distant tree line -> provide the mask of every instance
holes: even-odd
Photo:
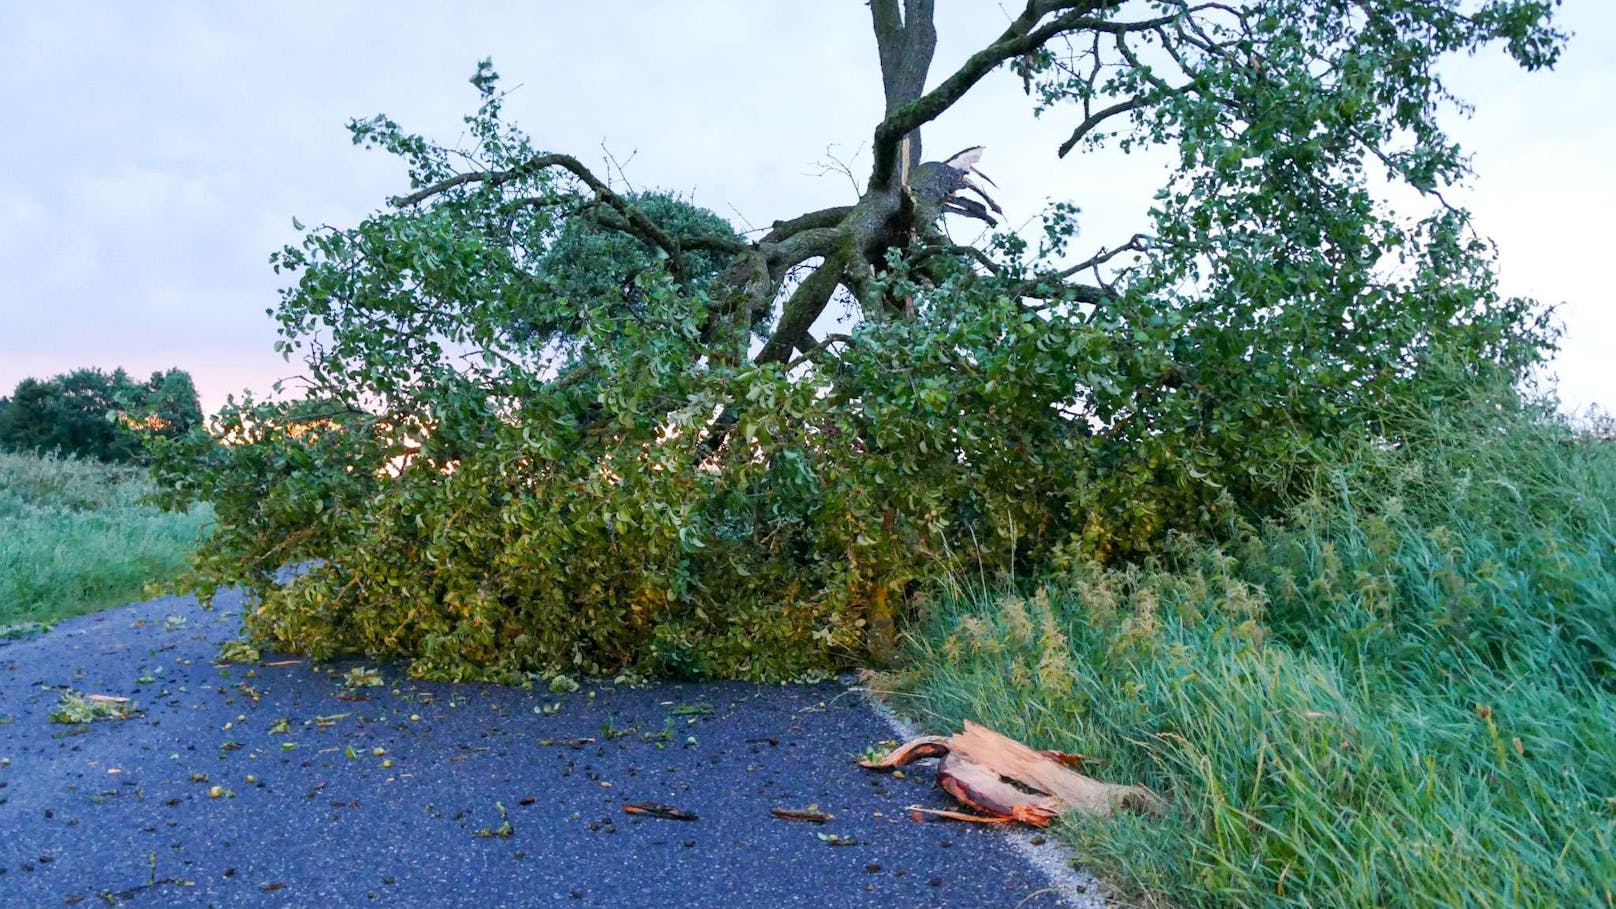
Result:
[[[28,377],[18,384],[9,398],[0,398],[0,449],[45,453],[51,452],[112,462],[141,461],[145,450],[144,440],[151,435],[173,438],[183,435],[203,420],[199,400],[191,375],[179,369],[155,372],[144,382],[134,380],[121,368],[109,374],[94,368],[84,368],[43,380]]]

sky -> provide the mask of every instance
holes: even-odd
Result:
[[[245,388],[264,395],[276,380],[300,372],[274,352],[275,324],[267,315],[285,281],[268,267],[268,254],[299,237],[292,222],[349,226],[408,186],[394,158],[351,145],[344,123],[384,111],[408,129],[453,142],[477,99],[466,78],[489,56],[513,92],[505,112],[547,150],[570,152],[635,189],[675,189],[744,229],[856,198],[856,188],[834,163],[844,161],[863,182],[882,99],[874,44],[863,0],[616,0],[612,2],[248,2],[28,3],[0,0],[0,379],[0,396],[25,377],[46,377],[82,367],[124,368],[137,377],[176,366],[192,373],[208,412]],[[1479,230],[1498,244],[1501,290],[1555,304],[1566,333],[1553,368],[1565,408],[1616,407],[1616,313],[1607,287],[1616,196],[1616,5],[1604,0],[1565,0],[1559,23],[1574,34],[1556,70],[1526,74],[1495,49],[1444,67],[1453,89],[1477,107],[1470,118],[1448,117],[1447,128],[1474,157],[1475,179],[1448,197],[1473,209]],[[1164,170],[1158,158],[1053,154],[1076,121],[1055,111],[1035,120],[1016,79],[1000,71],[923,132],[928,159],[979,143],[1011,226],[1031,225],[1048,202],[1070,198],[1082,207],[1082,243],[1113,247],[1135,232]],[[997,0],[939,0],[934,84],[1000,31],[1009,15]]]

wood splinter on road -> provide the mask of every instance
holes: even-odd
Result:
[[[684,811],[675,807],[656,803],[627,803],[622,807],[625,813],[683,821],[694,821],[699,820],[699,816],[693,813]]]
[[[1148,787],[1101,782],[1069,768],[1083,764],[1085,756],[1037,750],[967,719],[962,733],[951,736],[924,736],[899,746],[880,759],[859,762],[868,769],[889,770],[928,757],[939,757],[938,785],[965,806],[984,813],[980,815],[911,806],[908,810],[917,821],[926,815],[984,823],[1019,821],[1043,828],[1064,809],[1105,817],[1120,809],[1156,814],[1165,809],[1165,799]]]
[[[805,809],[771,808],[771,814],[775,817],[783,820],[821,824],[833,819],[834,815],[810,807]]]

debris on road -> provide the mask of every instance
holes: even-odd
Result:
[[[695,821],[699,819],[698,815],[671,806],[655,803],[647,802],[643,803],[627,803],[622,807],[625,813],[656,817],[665,819],[685,821]]]
[[[135,711],[129,698],[100,694],[83,694],[70,689],[62,689],[57,707],[49,713],[49,718],[52,723],[72,725],[85,724],[104,719],[120,720],[129,718]]]
[[[869,769],[889,770],[926,758],[939,757],[938,785],[964,805],[983,814],[910,807],[911,816],[919,819],[924,815],[987,823],[1018,821],[1043,828],[1060,812],[1066,809],[1103,817],[1121,809],[1157,814],[1166,806],[1163,797],[1146,787],[1102,782],[1068,768],[1081,765],[1087,758],[1082,755],[1037,750],[967,719],[962,733],[951,736],[923,736],[899,746],[883,757],[858,762]]]
[[[576,749],[582,748],[589,745],[596,744],[597,740],[592,737],[582,737],[557,740],[547,739],[541,739],[538,743],[542,746],[561,746]]]
[[[509,839],[514,834],[514,827],[509,818],[508,811],[502,803],[496,802],[496,808],[503,822],[497,827],[486,827],[472,832],[474,836],[486,838],[496,837],[505,839]]]
[[[774,817],[785,820],[821,824],[833,819],[834,815],[817,810],[813,805],[805,809],[774,808],[770,811]]]

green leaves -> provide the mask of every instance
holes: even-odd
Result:
[[[86,457],[113,462],[144,461],[150,444],[183,435],[203,419],[195,387],[189,374],[177,368],[153,373],[144,383],[132,379],[120,368],[110,374],[92,368],[75,370],[46,380],[28,378],[19,383],[10,398],[0,398],[0,449]]]
[[[1276,514],[1333,439],[1372,434],[1379,412],[1431,390],[1431,363],[1457,360],[1521,375],[1551,337],[1528,302],[1498,299],[1487,252],[1458,211],[1394,213],[1370,190],[1380,175],[1432,192],[1467,174],[1435,116],[1451,99],[1435,72],[1440,55],[1501,39],[1527,65],[1551,62],[1559,44],[1541,3],[1493,2],[1467,18],[1454,0],[1259,0],[1245,5],[1154,3],[1168,19],[1071,43],[1070,59],[1041,47],[1015,62],[1043,107],[1069,99],[1128,118],[1122,145],[1168,144],[1180,164],[1156,198],[1150,227],[1119,250],[1137,254],[1093,288],[1071,284],[1061,258],[1078,235],[1078,207],[1055,205],[1037,241],[998,235],[981,258],[917,240],[897,221],[874,232],[778,221],[779,238],[747,244],[717,216],[665,192],[620,196],[564,156],[540,156],[527,135],[503,122],[496,74],[484,60],[471,80],[480,98],[460,147],[439,146],[380,116],[350,124],[354,139],[402,158],[413,191],[349,228],[315,228],[270,260],[291,281],[276,311],[283,353],[306,357],[310,400],[291,405],[233,402],[219,418],[225,446],[197,434],[167,447],[157,466],[171,504],[213,500],[220,527],[200,553],[198,584],[244,583],[260,598],[246,620],[256,640],[288,651],[404,657],[415,676],[515,681],[613,674],[787,679],[863,660],[928,583],[1089,561],[1149,558],[1171,534],[1217,535]],[[749,334],[772,321],[811,261],[834,263],[810,289],[855,291],[868,320],[820,341],[782,336],[761,364],[745,362]],[[873,203],[836,217],[886,218]]]

